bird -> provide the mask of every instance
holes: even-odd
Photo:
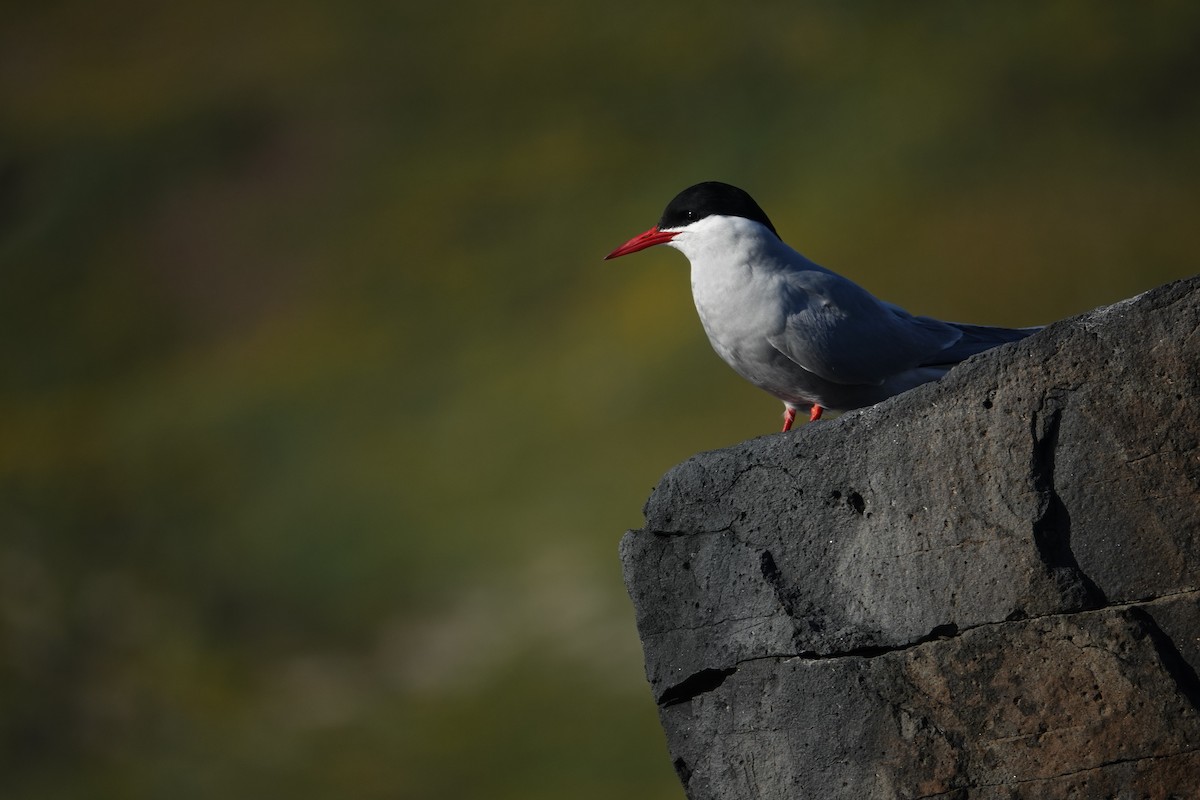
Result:
[[[686,188],[668,203],[658,223],[605,255],[605,261],[663,244],[682,252],[690,262],[691,289],[700,320],[715,352],[743,378],[784,402],[784,432],[790,430],[798,411],[817,421],[825,411],[847,411],[872,405],[945,375],[953,366],[978,353],[1028,337],[1042,328],[1009,328],[949,322],[911,314],[896,305],[882,301],[852,281],[812,261],[785,243],[762,208],[746,191],[721,181],[706,181]]]

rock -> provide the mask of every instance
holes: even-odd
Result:
[[[690,798],[991,798],[1194,797],[1200,789],[1200,418],[1200,279],[1191,278],[1050,327],[1036,336],[971,359],[944,378],[874,407],[689,459],[666,475],[645,506],[646,528],[626,534],[620,550],[644,648],[647,672],[677,771]]]

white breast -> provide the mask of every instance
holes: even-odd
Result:
[[[786,270],[795,268],[790,262],[810,263],[760,224],[738,217],[709,217],[693,225],[669,244],[687,255],[691,266],[692,293],[698,314],[715,352],[747,380],[777,395],[794,394],[796,375],[780,372],[780,354],[766,338],[784,327],[787,312],[784,287]]]

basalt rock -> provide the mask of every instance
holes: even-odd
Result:
[[[943,379],[868,409],[694,457],[668,472],[646,505],[646,528],[626,534],[620,548],[651,684],[677,771],[690,798],[1055,798],[1200,796],[1200,316],[1200,279],[1189,279],[1054,325],[1030,339],[975,357]]]

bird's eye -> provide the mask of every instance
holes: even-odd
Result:
[[[689,209],[684,212],[685,218],[690,221],[696,219],[696,213],[693,209]]]

